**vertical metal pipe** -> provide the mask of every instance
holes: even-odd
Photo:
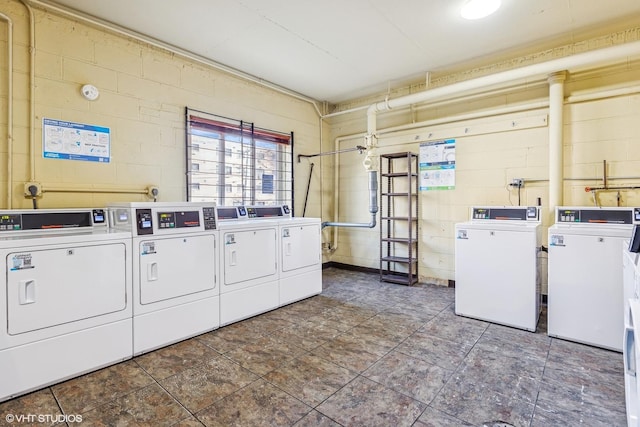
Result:
[[[314,167],[314,163],[310,163],[310,169],[308,182],[306,194],[305,199],[302,216],[304,217],[306,215],[306,211],[308,199],[310,188],[312,176],[313,169]]]
[[[8,57],[7,62],[7,145],[7,199],[6,208],[11,210],[13,198],[13,138],[13,23],[9,16],[0,12],[0,19],[7,21],[7,53]]]
[[[548,76],[549,88],[549,205],[548,207],[551,218],[553,216],[555,208],[563,204],[563,132],[564,82],[568,74],[566,71],[554,72]]]

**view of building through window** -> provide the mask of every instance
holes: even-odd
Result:
[[[255,128],[252,124],[187,110],[187,188],[189,201],[215,201],[218,206],[245,205],[277,205],[286,204],[292,207],[293,184],[292,135],[273,131]]]

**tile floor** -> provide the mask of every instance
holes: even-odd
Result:
[[[82,415],[82,425],[215,426],[474,426],[507,424],[517,426],[626,426],[622,354],[550,338],[546,334],[546,323],[543,315],[536,334],[454,315],[454,289],[427,285],[408,288],[379,282],[377,275],[328,268],[323,274],[323,294],[83,376],[0,404],[0,425],[7,425],[6,414],[49,414],[53,426],[60,415]]]

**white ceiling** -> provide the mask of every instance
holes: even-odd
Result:
[[[384,92],[388,89],[426,78],[427,72],[439,72],[496,59],[574,42],[588,35],[603,34],[604,29],[619,29],[624,24],[640,25],[640,0],[502,0],[502,8],[495,14],[482,20],[466,21],[459,16],[459,9],[466,0],[116,0],[44,0],[40,3],[56,3],[119,25],[191,52],[314,99],[335,103],[363,96]]]

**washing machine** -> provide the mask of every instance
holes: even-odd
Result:
[[[221,276],[220,293],[220,325],[226,325],[277,308],[279,304],[278,234],[279,230],[278,220],[283,217],[282,210],[272,207],[218,206],[215,211],[221,240],[220,259]]]
[[[0,211],[0,247],[3,285],[0,297],[0,401],[4,400],[128,359],[132,358],[132,283],[131,232],[110,230],[104,209],[43,209],[39,210],[12,210]]]
[[[472,207],[470,221],[456,224],[455,259],[455,314],[531,331],[535,331],[539,317],[541,301],[541,285],[538,256],[541,246],[541,224],[539,207]]]
[[[290,213],[288,207],[283,205],[282,209],[285,214],[279,222],[279,251],[280,255],[279,266],[279,302],[280,306],[295,302],[322,293],[322,263],[321,240],[321,218],[315,218],[285,216]]]
[[[628,302],[628,315],[629,323],[625,326],[625,330],[623,344],[623,351],[625,382],[625,392],[627,423],[628,427],[636,427],[640,426],[640,381],[638,381],[638,368],[640,368],[640,343],[638,335],[640,332],[640,300],[631,298]]]
[[[548,335],[616,351],[622,352],[624,322],[623,281],[623,261],[621,245],[630,237],[634,224],[640,221],[640,209],[631,207],[557,207],[555,213],[555,224],[549,228],[548,281]]]
[[[186,202],[136,202],[130,203],[115,203],[108,206],[110,220],[115,228],[132,232],[133,272],[133,345],[134,355],[138,355],[217,328],[220,323],[219,300],[220,288],[217,282],[218,259],[216,249],[218,236],[214,203]]]

